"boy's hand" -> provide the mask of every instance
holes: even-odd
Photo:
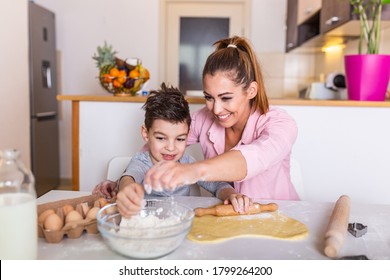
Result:
[[[100,182],[99,184],[95,186],[92,192],[92,194],[99,194],[103,195],[107,198],[111,198],[115,197],[117,193],[116,190],[117,183],[113,181],[107,180]]]
[[[242,214],[246,213],[249,209],[249,208],[253,203],[252,199],[245,195],[244,195],[237,193],[233,193],[235,194],[230,194],[228,198],[224,200],[224,204],[232,204],[233,207],[235,211],[241,214]]]
[[[118,207],[118,209],[122,216],[126,218],[137,214],[141,210],[144,205],[144,187],[137,183],[132,183],[122,187],[117,196],[116,202]]]

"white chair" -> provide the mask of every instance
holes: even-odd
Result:
[[[116,181],[123,173],[127,167],[132,157],[130,156],[118,156],[111,159],[108,164],[107,174],[106,178],[108,179],[106,180]],[[200,188],[197,184],[193,184],[192,186],[191,184],[190,195],[193,196],[201,196],[202,194],[200,190]]]
[[[119,156],[111,159],[108,164],[107,175],[107,179],[112,181],[116,181],[122,174],[125,170],[129,163],[132,157],[130,156]]]
[[[299,196],[301,200],[305,200],[305,192],[303,183],[301,167],[299,161],[296,159],[292,157],[290,161],[290,172],[291,180],[293,184],[295,189]]]

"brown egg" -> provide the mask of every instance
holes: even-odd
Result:
[[[44,228],[48,230],[54,230],[52,231],[60,230],[63,226],[63,221],[56,213],[52,213],[46,218],[44,224]]]
[[[107,214],[113,214],[118,212],[117,207],[115,206],[111,206],[109,207],[105,210]]]
[[[74,210],[75,210],[73,206],[69,204],[65,205],[62,207],[62,209],[65,217],[66,216],[67,216],[69,212],[73,211]]]
[[[110,203],[104,198],[102,197],[97,200],[101,209],[103,207],[106,205]]]
[[[86,217],[87,214],[90,208],[87,202],[82,203],[80,204],[81,206],[84,217]]]
[[[83,220],[83,218],[81,214],[77,211],[75,210],[70,211],[66,216],[65,219],[65,223],[74,222]]]
[[[44,211],[39,215],[38,220],[38,224],[39,224],[43,225],[47,217],[51,214],[55,213],[53,209],[48,209]]]
[[[90,209],[87,214],[86,219],[96,219],[97,215],[97,214],[100,209],[99,207],[94,207]]]

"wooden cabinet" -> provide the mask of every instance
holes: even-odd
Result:
[[[331,0],[324,1],[321,8],[320,25],[320,32],[323,33],[327,32],[351,20],[356,15],[352,15],[352,8],[348,1]]]
[[[298,1],[297,20],[297,24],[299,25],[301,24],[317,13],[321,8],[322,2],[321,0],[300,0]]]
[[[308,40],[318,35],[319,33],[319,12],[321,4],[321,0],[288,0],[287,3],[286,33],[286,53],[298,47]]]
[[[286,53],[294,49],[301,50],[309,49],[314,50],[330,44],[341,44],[353,39],[359,38],[360,33],[359,16],[353,13],[353,8],[347,0],[325,0],[319,1],[315,0],[287,0],[286,39]],[[390,5],[382,5],[381,26],[382,30],[390,27]]]
[[[349,1],[331,0],[323,0],[322,2],[320,24],[320,34],[327,34],[333,36],[359,36],[359,32],[360,28],[358,15],[353,13],[353,7],[349,3]],[[390,5],[383,5],[381,18],[382,22],[382,29],[387,28],[390,23]]]
[[[297,16],[298,4],[298,0],[288,0],[287,3],[287,8],[286,29],[286,52],[290,51],[298,46],[298,35]]]

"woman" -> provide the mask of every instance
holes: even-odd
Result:
[[[236,36],[215,42],[216,49],[208,58],[203,69],[203,83],[206,106],[193,114],[188,144],[200,143],[205,159],[191,164],[181,164],[170,161],[162,161],[153,166],[146,174],[144,181],[145,186],[155,189],[161,187],[172,190],[181,185],[194,183],[198,181],[233,181],[236,191],[252,198],[282,200],[295,200],[299,199],[290,179],[290,159],[292,147],[297,137],[297,127],[295,122],[287,113],[280,109],[269,107],[260,67],[255,54],[249,42],[244,38]]]

